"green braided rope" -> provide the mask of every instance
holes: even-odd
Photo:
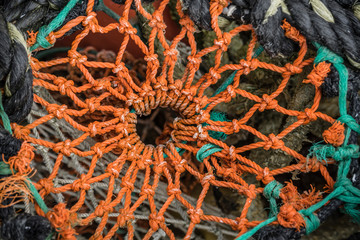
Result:
[[[339,106],[340,116],[341,116],[338,120],[345,124],[352,130],[360,134],[360,125],[358,125],[353,117],[347,114],[346,98],[347,94],[348,86],[348,71],[344,64],[343,65],[344,59],[337,55],[326,48],[317,43],[313,43],[318,49],[318,54],[315,59],[315,64],[325,61],[329,61],[335,67],[339,74]]]
[[[5,111],[2,103],[2,95],[0,90],[0,116],[2,120],[4,128],[11,134],[12,134],[12,130],[10,125],[10,121],[8,116]]]
[[[217,152],[219,152],[223,150],[222,148],[216,145],[210,143],[201,147],[198,151],[196,155],[196,159],[200,162],[203,162],[204,159],[209,156]]]
[[[41,47],[45,48],[49,48],[52,46],[46,39],[47,36],[53,31],[61,26],[69,12],[72,10],[79,0],[70,0],[68,3],[61,11],[47,26],[43,26],[40,28],[36,38],[37,42],[29,49],[32,51],[41,46]]]
[[[95,10],[98,11],[102,11],[106,14],[112,18],[117,21],[119,21],[120,17],[118,14],[113,11],[108,7],[104,4],[103,0],[98,0],[98,4],[95,6]]]
[[[270,209],[269,218],[276,216],[277,216],[278,212],[278,207],[276,201],[277,198],[278,200],[280,193],[280,191],[283,187],[283,185],[275,180],[271,181],[273,182],[268,183],[265,187],[263,191],[263,195],[269,200],[270,205]]]

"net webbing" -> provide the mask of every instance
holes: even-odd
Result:
[[[194,38],[195,27],[191,20],[183,13],[180,0],[176,5],[181,27],[179,33],[170,41],[166,40],[163,13],[170,0],[163,0],[153,14],[148,13],[138,0],[134,1],[137,11],[145,18],[152,29],[147,43],[143,42],[128,20],[132,1],[126,1],[120,20],[105,26],[100,26],[93,8],[95,1],[89,0],[86,14],[70,21],[58,30],[50,33],[46,39],[51,45],[73,27],[82,24],[83,28],[76,36],[66,57],[43,61],[31,58],[34,80],[34,106],[28,124],[24,126],[12,124],[15,136],[26,141],[18,157],[21,161],[9,160],[11,168],[26,176],[32,169],[24,169],[32,160],[38,170],[30,177],[49,211],[43,209],[35,202],[36,214],[46,216],[64,239],[73,239],[76,234],[89,236],[93,239],[109,239],[122,233],[119,229],[126,228],[128,239],[143,237],[145,239],[160,235],[174,239],[179,237],[189,239],[196,229],[214,229],[228,236],[240,235],[265,222],[248,218],[248,212],[255,200],[263,195],[270,201],[270,217],[278,216],[271,222],[287,227],[299,229],[307,225],[300,211],[321,201],[323,192],[333,192],[335,182],[327,168],[336,162],[332,159],[320,160],[315,157],[309,158],[287,146],[287,142],[282,139],[299,127],[315,121],[324,121],[333,125],[323,135],[326,142],[338,147],[344,142],[344,126],[330,116],[318,111],[321,98],[320,86],[330,70],[330,64],[325,62],[314,64],[314,58],[307,58],[307,43],[305,38],[285,21],[283,25],[287,37],[298,43],[300,49],[293,61],[281,66],[260,61],[254,55],[256,37],[250,25],[239,26],[226,33],[221,30],[217,20],[227,1],[210,1],[211,24],[217,38],[212,46],[199,50]],[[136,130],[137,116],[148,115],[157,108],[169,108],[179,115],[164,131],[161,143],[155,146],[143,143]],[[298,111],[280,106],[277,99],[287,87],[292,76],[302,73],[305,67],[313,68],[302,83],[314,85],[315,95],[311,106]],[[111,31],[118,31],[123,37],[116,56],[91,59],[86,51],[80,51],[79,44],[91,33],[105,34]],[[246,198],[240,216],[224,216],[221,211],[204,202],[212,187],[232,189]],[[259,68],[279,73],[282,79],[273,92],[259,96],[240,88],[241,77],[249,74]],[[259,113],[264,114],[269,111],[275,111],[281,114],[293,117],[294,121],[276,134],[264,135],[248,122]],[[299,192],[291,181],[281,184],[276,181],[277,176],[301,171],[304,176],[318,171],[326,183],[324,188],[311,187],[308,192]],[[245,57],[237,64],[222,64],[221,60],[235,35],[247,31],[252,31],[252,38]],[[294,159],[290,165],[273,169],[262,167],[249,157],[249,152],[261,148],[268,151],[282,151]],[[241,118],[232,120],[214,119],[214,108],[221,103],[227,103],[239,96],[252,102],[252,106]],[[146,70],[140,78],[125,63],[127,46],[130,41],[134,42],[145,56]],[[182,78],[174,79],[174,70],[179,54],[177,47],[186,38],[191,49]],[[201,186],[200,194],[195,200],[182,191],[181,178],[185,175],[192,175]],[[229,146],[219,136],[232,136],[242,130],[255,137],[253,143],[240,146]],[[212,96],[205,95],[206,89],[217,84],[225,73],[235,71],[233,78],[222,89]],[[215,65],[198,79],[195,78],[203,58],[211,52],[215,52]],[[164,61],[160,62],[155,47],[156,40],[164,47]],[[253,175],[260,184],[249,184],[243,179]],[[24,146],[30,143],[36,147],[36,156],[30,154],[31,148]],[[36,41],[36,34],[31,34],[28,43],[33,46]]]

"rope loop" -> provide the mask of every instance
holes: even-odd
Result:
[[[217,152],[224,150],[216,145],[210,143],[201,147],[198,151],[196,155],[196,159],[200,162],[203,162],[204,159],[209,156]]]
[[[345,124],[352,130],[360,134],[360,126],[356,121],[351,115],[345,114],[338,118],[338,122],[339,121]]]
[[[280,194],[280,191],[283,187],[283,185],[275,180],[273,180],[265,186],[263,193],[264,196],[269,200],[270,204],[270,211],[269,218],[270,218],[277,215],[278,213],[277,205],[276,203],[276,199],[278,199]]]

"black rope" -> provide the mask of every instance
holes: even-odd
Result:
[[[10,0],[5,0],[1,5],[7,21],[15,24],[18,29],[25,33],[31,30],[36,31],[42,26],[49,24],[59,13],[66,5],[70,0]],[[85,15],[86,11],[87,4],[87,0],[80,0],[69,13],[64,21],[63,25],[72,19],[76,18],[78,16]],[[69,35],[75,31],[81,29],[83,25],[79,24],[70,31],[65,34]],[[94,3],[97,4],[97,0]]]
[[[33,101],[33,92],[32,88],[33,78],[32,71],[29,62],[29,54],[26,44],[24,34],[32,29],[35,33],[41,26],[49,24],[59,13],[69,0],[2,0],[0,3],[0,87],[2,98],[2,104],[5,111],[9,118],[10,122],[21,123],[30,112]],[[0,215],[1,223],[0,238],[6,240],[45,240],[51,232],[51,227],[50,223],[46,218],[39,216],[33,216],[27,213],[15,214],[13,207],[0,208]],[[20,149],[22,142],[14,137],[0,124],[0,156],[4,156],[4,161],[16,155]],[[80,15],[85,15],[87,1],[82,0],[72,9],[65,19],[64,24]],[[81,28],[80,24],[66,34],[68,34]],[[8,199],[1,204],[7,205],[12,201]],[[1,175],[0,178],[4,178],[9,177],[9,175]]]
[[[288,56],[294,51],[296,47],[293,42],[286,38],[281,28],[282,22],[285,18],[304,35],[309,42],[317,42],[331,50],[342,57],[351,59],[353,64],[359,66],[360,60],[360,21],[354,14],[352,7],[355,2],[354,0],[349,1],[341,0],[322,0],[324,9],[330,13],[333,19],[326,20],[315,11],[309,0],[284,0],[283,5],[279,5],[275,11],[269,11],[270,6],[275,1],[269,0],[233,0],[224,10],[222,16],[240,23],[251,24],[254,26],[259,42],[271,56]],[[209,0],[184,0],[183,5],[190,17],[198,27],[208,30],[211,30],[209,7]],[[268,17],[269,12],[273,13]]]

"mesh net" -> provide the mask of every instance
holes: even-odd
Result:
[[[308,50],[306,40],[298,31],[285,22],[283,26],[287,37],[298,43],[299,51],[292,61],[280,66],[258,60],[254,52],[256,38],[250,25],[241,25],[227,32],[220,30],[217,19],[226,4],[221,1],[211,1],[212,26],[217,36],[212,46],[198,50],[194,35],[195,28],[191,20],[182,11],[180,0],[176,5],[181,27],[179,33],[170,41],[165,38],[163,13],[170,1],[163,0],[152,14],[146,11],[139,1],[134,1],[137,10],[148,22],[151,32],[146,43],[137,35],[137,30],[128,22],[132,1],[126,1],[120,20],[105,26],[100,26],[93,8],[95,1],[89,0],[86,14],[68,22],[60,30],[50,33],[47,39],[51,44],[80,23],[84,29],[77,32],[67,56],[46,61],[40,61],[32,57],[31,61],[34,77],[34,105],[26,126],[12,124],[15,137],[26,141],[19,155],[23,162],[32,163],[37,172],[30,177],[49,211],[34,203],[37,214],[46,216],[64,239],[73,239],[77,233],[80,237],[95,239],[110,239],[127,235],[128,239],[189,238],[202,235],[198,231],[213,232],[219,239],[236,237],[257,226],[267,218],[260,214],[255,217],[250,217],[249,211],[256,211],[255,203],[264,196],[270,200],[270,214],[279,216],[273,224],[299,229],[306,225],[299,211],[317,203],[322,199],[322,192],[331,192],[335,181],[328,171],[335,161],[305,157],[309,152],[300,153],[289,146],[287,136],[301,126],[317,121],[329,122],[331,127],[323,133],[324,140],[338,147],[343,142],[343,126],[330,116],[318,111],[321,99],[320,86],[331,66],[324,62],[314,65],[314,59],[306,56]],[[311,105],[298,110],[284,108],[277,100],[289,85],[293,76],[301,74],[305,68],[310,69],[302,84],[312,84],[315,94]],[[140,116],[149,115],[160,108],[170,109],[178,115],[173,121],[169,118],[164,129],[154,145],[144,143],[136,129]],[[272,93],[257,95],[240,87],[241,78],[259,69],[279,73],[279,83]],[[79,44],[91,33],[105,34],[117,30],[123,37],[116,54],[106,51],[93,54],[89,48],[79,51]],[[212,188],[229,189],[243,198],[240,216],[225,215],[219,208],[207,202]],[[237,64],[222,64],[222,56],[228,49],[233,37],[242,32],[251,32],[252,39],[247,48],[246,57]],[[273,111],[293,118],[276,134],[264,134],[251,124],[251,119]],[[270,168],[250,157],[250,153],[259,149],[276,153],[283,152],[294,160],[276,168]],[[242,98],[250,104],[249,110],[243,113],[242,117],[230,120],[213,110],[220,104],[227,104],[236,98]],[[300,173],[302,178],[307,178],[316,172],[323,180],[323,184],[299,191],[291,181],[282,181],[281,188],[274,180]],[[174,71],[179,55],[178,46],[186,39],[190,48],[182,78],[174,78]],[[235,135],[240,132],[246,133],[253,143],[232,146],[223,141],[225,137]],[[199,68],[203,58],[211,53],[215,53],[215,63],[206,74],[199,75]],[[144,60],[136,63],[127,52],[129,42],[134,42],[144,55]],[[205,90],[218,85],[223,75],[234,71],[233,78],[222,84],[211,97]],[[200,186],[197,197],[190,196],[193,189],[183,183],[187,175]],[[154,48],[159,42],[164,49],[164,59],[160,62]],[[15,161],[13,168],[18,171],[26,165]],[[31,46],[36,42],[36,34],[31,34],[28,41]],[[35,147],[35,155],[29,154],[29,143]],[[256,184],[248,183],[249,178],[256,178]]]

